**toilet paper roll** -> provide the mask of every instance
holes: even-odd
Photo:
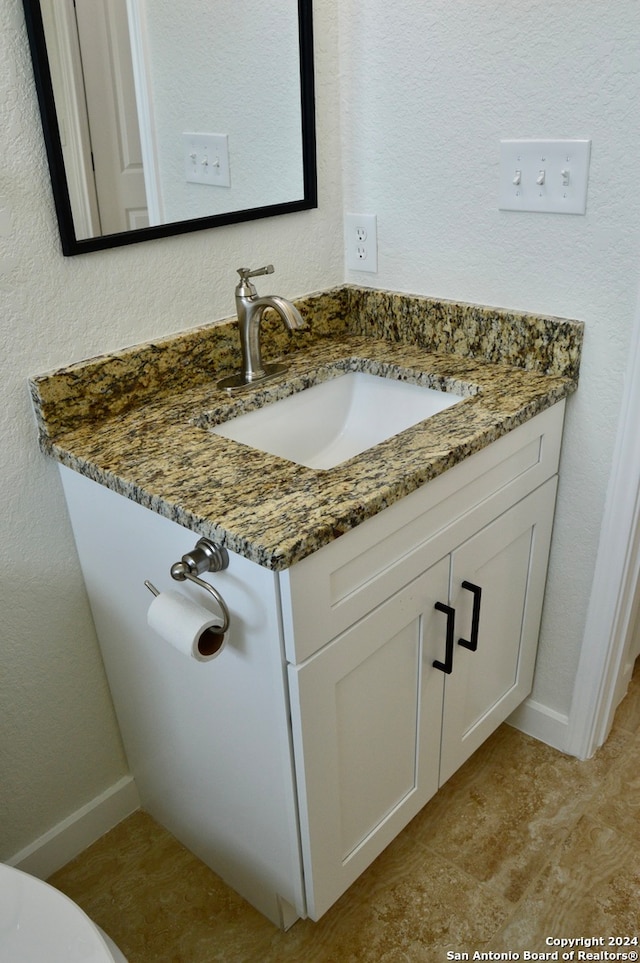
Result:
[[[216,628],[220,628],[223,623],[221,618],[214,615],[207,609],[178,592],[169,591],[158,594],[150,604],[147,615],[148,625],[163,639],[183,654],[203,662],[210,661],[218,656],[224,646],[225,638]]]

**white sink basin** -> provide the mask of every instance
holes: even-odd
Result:
[[[361,372],[351,372],[314,386],[219,425],[211,429],[216,434],[311,468],[330,469],[462,400],[460,395]]]

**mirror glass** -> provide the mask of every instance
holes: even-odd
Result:
[[[317,203],[313,82],[312,0],[129,0],[23,0],[64,254],[73,254],[315,207]]]

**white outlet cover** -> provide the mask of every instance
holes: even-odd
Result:
[[[346,265],[347,269],[374,273],[378,271],[377,252],[377,216],[373,214],[345,214],[345,243]]]
[[[504,210],[574,214],[585,214],[591,144],[591,140],[501,140],[500,145],[500,167],[499,208]]]
[[[182,136],[185,178],[187,182],[220,187],[231,187],[228,139],[228,134],[214,134],[195,132],[185,132]]]

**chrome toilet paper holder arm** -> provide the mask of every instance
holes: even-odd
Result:
[[[218,572],[227,569],[229,564],[229,557],[226,549],[215,545],[206,538],[200,538],[192,551],[183,555],[181,561],[175,563],[171,566],[170,573],[173,579],[179,581],[189,580],[209,592],[215,599],[223,615],[223,625],[217,630],[220,634],[224,634],[228,631],[230,623],[230,614],[224,599],[212,585],[198,577],[206,572]],[[159,593],[152,583],[147,580],[143,583],[156,597]]]

